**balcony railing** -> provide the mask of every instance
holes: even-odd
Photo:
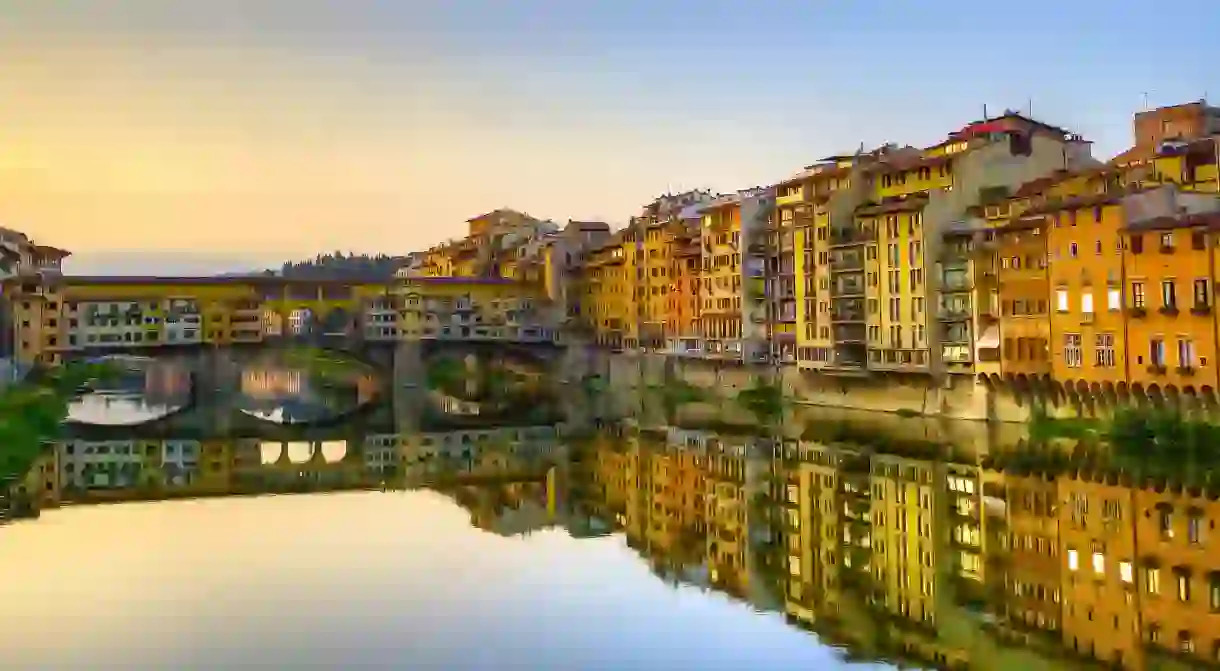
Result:
[[[938,319],[941,321],[949,321],[953,322],[970,320],[971,314],[969,308],[956,307],[952,308],[941,307],[938,311]]]
[[[865,286],[863,282],[844,282],[832,284],[832,295],[837,296],[857,296],[865,294]]]
[[[944,278],[941,283],[941,290],[950,292],[963,291],[968,291],[973,288],[971,280],[967,278],[953,276]]]
[[[866,331],[863,325],[838,325],[833,328],[833,335],[835,342],[842,343],[862,343],[866,342]]]
[[[862,270],[864,266],[864,261],[862,256],[856,255],[852,255],[854,256],[837,258],[832,257],[830,265],[832,270],[839,271],[845,271]]]
[[[873,240],[874,236],[863,231],[855,230],[832,230],[830,237],[830,245],[837,245],[858,244]]]

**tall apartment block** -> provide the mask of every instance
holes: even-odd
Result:
[[[700,291],[702,336],[702,350],[708,358],[752,362],[766,361],[770,353],[768,331],[771,303],[765,285],[771,252],[765,241],[774,207],[774,189],[754,188],[719,198],[703,208],[701,234],[703,279]],[[756,291],[760,279],[764,281],[763,292]],[[749,251],[743,256],[743,245]]]
[[[627,345],[655,351],[667,349],[671,337],[678,335],[670,331],[670,302],[672,256],[678,249],[675,237],[698,229],[698,206],[713,201],[713,195],[707,190],[693,190],[678,194],[666,194],[645,205],[638,216],[633,217],[626,234],[628,263],[634,279],[633,294],[638,341]]]
[[[1011,112],[1004,116],[969,125],[939,144],[923,149],[890,145],[853,157],[845,190],[829,200],[826,237],[829,241],[831,335],[835,346],[824,371],[852,374],[881,371],[944,374],[943,343],[955,344],[960,335],[940,326],[941,286],[949,283],[952,293],[962,289],[960,281],[939,264],[945,234],[977,222],[968,214],[982,202],[1017,189],[1023,183],[1064,170],[1074,170],[1093,164],[1087,143],[1069,133]],[[944,314],[961,313],[961,302],[950,302]],[[814,239],[822,234],[815,222]],[[951,355],[960,364],[959,349]]]

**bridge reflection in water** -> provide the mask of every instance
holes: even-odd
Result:
[[[595,398],[572,392],[563,424],[494,419],[475,426],[467,414],[438,421],[435,394],[460,398],[464,386],[442,379],[435,388],[395,390],[392,412],[362,416],[306,439],[278,440],[260,425],[253,434],[166,438],[132,429],[124,439],[73,438],[59,444],[30,484],[49,504],[239,494],[431,488],[468,511],[471,523],[494,534],[517,535],[555,526],[580,539],[619,533],[661,581],[719,592],[761,611],[777,613],[852,659],[941,668],[1077,668],[1098,662],[1133,669],[1190,667],[1220,660],[1220,490],[1176,486],[1170,478],[1144,484],[1097,468],[1056,469],[993,458],[1021,442],[1022,428],[938,422],[814,409],[791,408],[777,427],[698,428],[708,414],[697,404],[661,413],[639,388],[616,387]]]

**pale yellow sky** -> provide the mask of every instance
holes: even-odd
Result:
[[[528,81],[515,81],[496,70],[371,47],[314,48],[249,34],[237,40],[222,31],[202,37],[122,24],[93,31],[52,12],[13,11],[0,34],[0,224],[26,231],[42,242],[71,249],[81,258],[100,253],[170,251],[273,262],[336,249],[401,254],[462,234],[465,219],[500,206],[516,207],[541,217],[626,219],[635,207],[668,187],[666,170],[699,165],[678,155],[670,166],[642,165],[633,146],[676,127],[661,120],[647,134],[592,109],[573,114],[562,96],[536,96]]]

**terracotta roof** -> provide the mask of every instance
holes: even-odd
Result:
[[[603,231],[610,231],[609,223],[597,221],[585,221],[569,220],[568,225],[576,227],[579,231],[588,231],[592,232]]]
[[[1186,228],[1204,227],[1210,230],[1220,230],[1220,212],[1207,212],[1174,216],[1164,216],[1132,223],[1122,229],[1128,232],[1137,232]]]
[[[928,203],[928,196],[921,194],[905,197],[874,204],[865,204],[856,209],[856,214],[866,216],[918,210],[923,208]]]
[[[1043,193],[1046,189],[1068,178],[1072,173],[1066,170],[1058,170],[1048,176],[1042,177],[1025,183],[1020,186],[1013,195],[1013,198],[1025,198]]]
[[[467,220],[467,223],[476,221],[499,214],[509,214],[509,213],[523,216],[530,219],[529,215],[524,214],[508,208],[498,208],[494,210],[471,218]]]
[[[827,179],[849,174],[852,168],[849,166],[840,167],[832,164],[830,165],[817,165],[807,166],[799,172],[780,182],[775,186],[786,186],[812,179]]]
[[[1040,215],[1031,215],[1027,214],[1013,220],[1005,225],[1000,226],[995,229],[998,232],[1005,232],[1031,230],[1046,225],[1048,217],[1044,214]]]
[[[1050,200],[1043,204],[1029,208],[1024,214],[1028,216],[1043,214],[1069,209],[1076,209],[1114,203],[1131,194],[1138,193],[1143,190],[1131,188],[1111,193],[1093,194]]]
[[[1181,141],[1165,140],[1160,146],[1135,146],[1121,153],[1110,160],[1108,164],[1114,166],[1120,166],[1135,162],[1149,160],[1157,157],[1182,155],[1192,153],[1215,152],[1215,138],[1208,137]]]
[[[63,249],[51,246],[34,244],[33,247],[33,251],[37,254],[44,256],[52,256],[60,258],[65,258],[71,256],[71,252]]]

